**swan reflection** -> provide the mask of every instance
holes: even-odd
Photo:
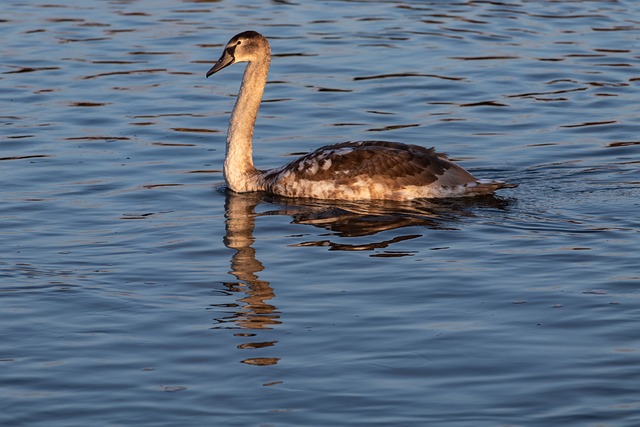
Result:
[[[223,283],[229,296],[241,294],[240,298],[230,303],[215,306],[227,309],[227,316],[216,318],[216,328],[241,329],[235,336],[251,338],[251,342],[238,345],[238,349],[252,349],[273,347],[278,341],[255,341],[259,330],[268,330],[281,323],[281,313],[271,301],[276,297],[270,282],[260,279],[259,274],[265,267],[259,260],[253,247],[255,222],[258,217],[277,215],[291,218],[294,224],[309,225],[329,231],[317,235],[318,239],[300,241],[290,246],[322,246],[334,251],[374,251],[373,256],[403,256],[412,255],[412,251],[391,251],[375,252],[376,249],[387,248],[400,242],[421,237],[415,233],[417,226],[429,229],[454,229],[461,218],[473,216],[473,207],[504,208],[508,202],[493,196],[478,198],[429,201],[425,200],[406,202],[377,201],[373,202],[342,202],[283,198],[263,193],[234,193],[227,190],[225,203],[226,231],[224,239],[225,246],[235,251],[231,258],[231,274],[235,280]],[[246,363],[256,365],[271,365],[278,362],[277,358],[259,357],[242,360]],[[413,233],[399,234],[391,238],[385,233],[385,239],[370,239],[383,231],[397,230],[410,227]],[[356,237],[363,242],[347,243],[341,241],[346,237]]]
[[[225,285],[231,293],[243,292],[246,296],[238,300],[239,309],[232,318],[239,327],[251,329],[263,329],[279,323],[279,314],[276,307],[268,303],[275,295],[268,281],[259,280],[258,273],[265,268],[256,257],[255,250],[252,246],[255,240],[253,234],[255,223],[255,208],[258,203],[254,198],[241,196],[227,195],[225,207],[226,225],[226,233],[224,239],[225,246],[236,251],[231,260],[231,275],[235,276],[238,282],[226,282]]]
[[[311,225],[331,232],[317,235],[317,239],[300,241],[289,246],[322,246],[333,251],[373,251],[390,247],[400,242],[421,237],[416,231],[416,227],[431,229],[454,229],[461,218],[473,216],[473,207],[504,208],[508,202],[500,198],[489,196],[479,198],[445,199],[434,201],[425,200],[406,202],[380,201],[362,202],[343,202],[284,198],[263,193],[234,193],[227,190],[225,205],[226,226],[225,246],[236,251],[231,258],[231,274],[236,280],[223,283],[230,294],[243,294],[241,298],[230,304],[223,304],[232,311],[225,317],[216,319],[219,328],[230,328],[250,330],[269,329],[281,323],[279,309],[270,302],[276,297],[270,282],[260,279],[259,274],[265,267],[259,260],[252,245],[255,241],[254,232],[256,218],[277,215],[290,217],[294,224]],[[387,233],[384,238],[370,240],[381,232],[410,227],[413,233],[399,234],[390,238]],[[412,255],[412,251],[384,251],[375,253],[370,256],[403,256]],[[275,342],[242,344],[239,348],[254,348],[273,346]],[[358,243],[344,242],[344,237],[358,237]],[[237,335],[251,336],[256,334],[247,333]],[[258,213],[257,206],[262,208]]]

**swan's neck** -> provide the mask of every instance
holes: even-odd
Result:
[[[231,117],[228,131],[226,147],[226,156],[224,166],[225,179],[229,188],[237,192],[243,192],[261,190],[258,177],[259,173],[254,166],[252,155],[252,142],[254,127],[265,86],[270,62],[270,58],[268,54],[262,58],[249,62],[245,70],[239,93]]]

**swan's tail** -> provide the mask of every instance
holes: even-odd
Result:
[[[502,181],[486,179],[479,179],[475,181],[465,185],[465,195],[471,196],[480,195],[492,194],[497,190],[504,188],[513,188],[518,187],[518,184],[513,184]]]

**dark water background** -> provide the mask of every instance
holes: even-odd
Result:
[[[8,1],[0,13],[0,424],[8,426],[304,426],[354,425],[373,426],[640,426],[640,172],[640,3],[633,1],[176,1]],[[258,195],[232,196],[221,190],[226,125],[243,69],[237,65],[207,81],[203,76],[230,37],[251,28],[270,38],[274,58],[256,133],[256,164],[263,168],[284,164],[294,154],[343,140],[382,139],[439,147],[481,178],[497,178],[521,184],[492,198],[402,204],[293,202]]]

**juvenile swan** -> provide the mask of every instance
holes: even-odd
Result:
[[[448,160],[447,156],[421,146],[382,141],[369,141],[347,142],[325,146],[301,157],[284,166],[268,170],[259,170],[254,167],[252,155],[252,138],[259,107],[265,86],[270,62],[270,47],[266,38],[255,31],[247,31],[234,36],[227,44],[220,58],[207,73],[207,77],[236,62],[247,62],[239,93],[229,122],[224,167],[224,177],[229,188],[236,192],[264,191],[281,196],[323,199],[354,200],[382,199],[404,201],[419,198],[433,198],[489,194],[500,188],[516,186],[500,181],[477,179],[464,169]]]

